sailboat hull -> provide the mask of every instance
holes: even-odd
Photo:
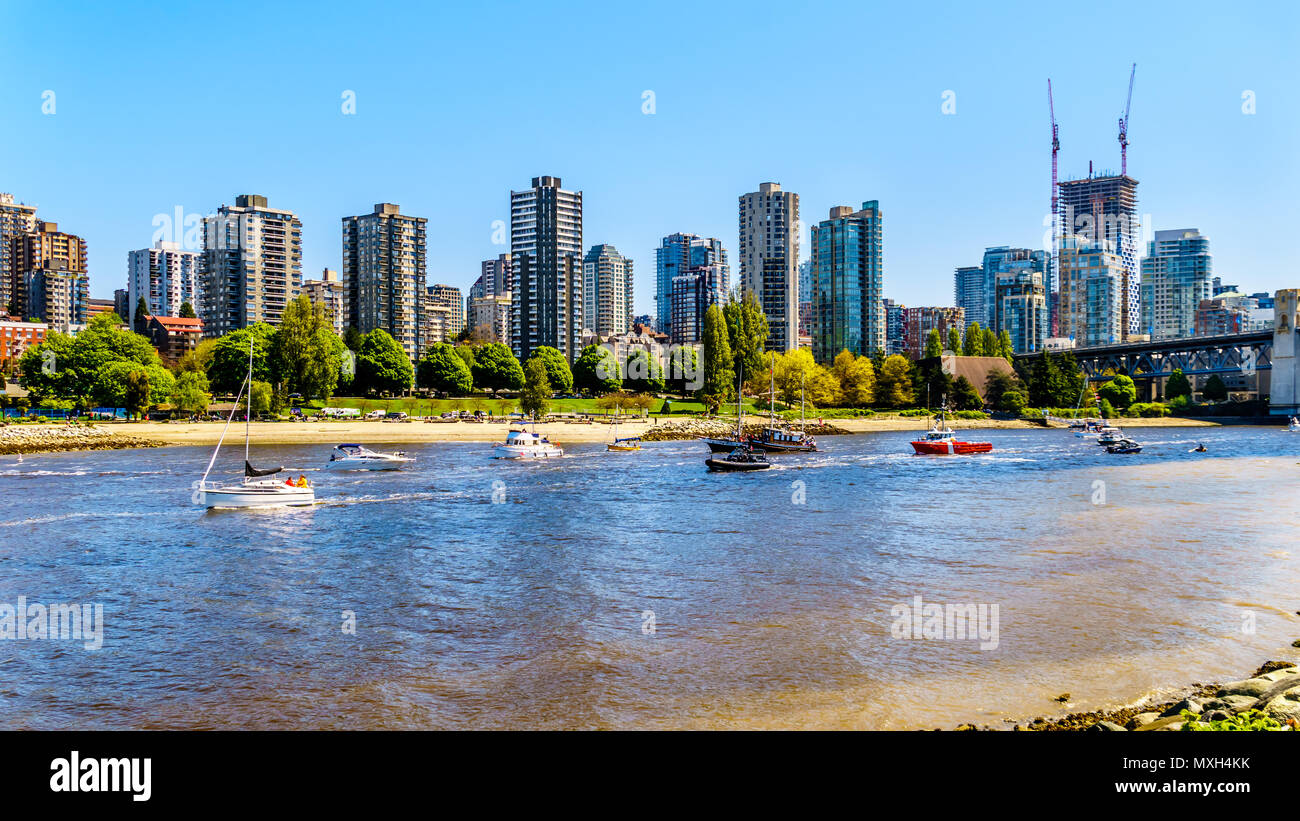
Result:
[[[233,486],[201,489],[198,494],[200,505],[209,508],[247,508],[293,506],[309,506],[315,503],[314,488],[290,486],[282,482],[272,480]]]
[[[747,443],[741,442],[734,439],[708,438],[703,438],[699,441],[705,442],[713,453],[729,453],[738,448],[746,447]]]

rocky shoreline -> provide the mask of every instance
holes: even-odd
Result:
[[[677,419],[658,422],[639,435],[646,442],[688,440],[704,437],[723,437],[734,436],[736,427],[734,422],[719,418],[703,419]],[[805,431],[813,436],[846,435],[852,432],[824,423],[809,422],[803,426]],[[743,433],[747,435],[760,433],[767,425],[765,421],[743,425]]]
[[[1015,731],[1181,731],[1188,719],[1181,714],[1187,710],[1205,722],[1227,719],[1250,710],[1256,710],[1292,730],[1300,729],[1300,667],[1289,661],[1267,661],[1248,679],[1220,684],[1194,683],[1179,696],[1162,700],[1144,700],[1135,705],[1117,709],[1073,713],[1053,718],[1039,716],[1028,721],[1008,722],[1009,727],[997,728],[987,725],[961,724],[954,729],[961,731],[1008,729]],[[1058,697],[1058,701],[1068,701],[1069,693]]]
[[[50,452],[156,447],[161,443],[112,431],[99,426],[85,424],[69,425],[11,425],[0,427],[0,455],[30,454]]]

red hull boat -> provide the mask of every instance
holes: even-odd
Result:
[[[945,419],[945,408],[941,406],[941,412],[935,424],[926,434],[924,439],[915,440],[910,443],[917,455],[966,455],[992,452],[992,444],[987,442],[969,442],[957,440],[953,431],[947,427]]]

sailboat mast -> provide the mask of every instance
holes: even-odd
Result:
[[[249,329],[249,360],[248,373],[246,379],[248,391],[248,405],[246,413],[245,461],[247,463],[249,459],[250,424],[252,407],[252,398],[251,381],[253,365],[253,334],[251,326]]]
[[[804,401],[806,378],[806,372],[801,372],[801,433],[805,433],[805,416]]]
[[[770,408],[769,412],[770,424],[775,425],[774,402],[774,351],[769,356],[770,381],[769,396],[769,400]]]
[[[738,415],[737,430],[737,442],[741,441],[742,433],[742,422],[743,418],[742,401],[743,371],[743,359],[739,365],[738,375],[737,398],[737,411]]]

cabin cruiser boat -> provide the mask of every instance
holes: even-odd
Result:
[[[1099,445],[1106,446],[1117,444],[1125,439],[1120,427],[1104,426],[1100,428],[1097,440]]]
[[[748,443],[754,448],[768,452],[812,452],[818,450],[815,439],[804,432],[770,427],[763,429],[760,433],[749,438]]]
[[[506,442],[495,445],[494,452],[494,458],[503,459],[532,459],[562,457],[563,453],[562,449],[549,441],[546,437],[533,431],[523,430],[509,430]]]
[[[403,452],[375,452],[359,444],[339,444],[332,451],[326,467],[332,470],[346,470],[350,469],[367,470],[397,470],[415,461]]]

